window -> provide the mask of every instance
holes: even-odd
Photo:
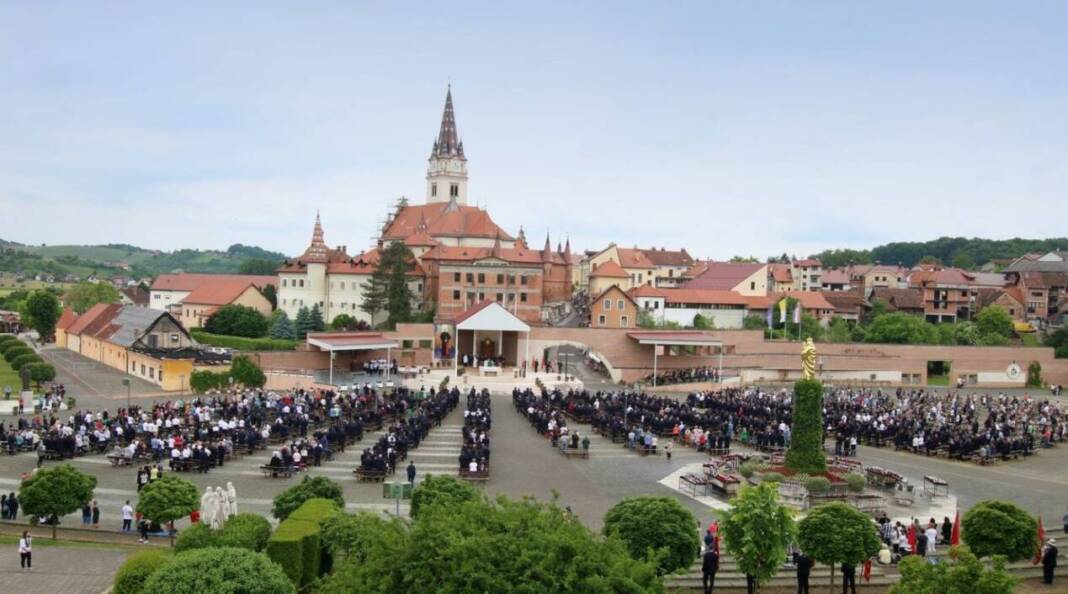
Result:
[[[527,302],[527,294],[525,293],[521,293],[520,296],[520,301],[524,303]]]
[[[624,310],[624,300],[618,300],[617,303],[617,309],[621,311]]]
[[[466,280],[469,284],[474,282],[474,277],[473,273],[468,272],[467,274],[466,272]]]
[[[404,349],[411,349],[413,346],[413,340],[409,339],[404,339],[406,340],[402,340],[401,347]]]
[[[478,273],[478,283],[480,284],[484,284],[485,282],[485,274],[483,273]]]
[[[142,376],[145,375],[146,371],[146,368],[144,364],[142,363],[140,367],[140,373]]]
[[[159,300],[161,297],[161,295],[159,294],[155,294],[153,297],[153,299]]]
[[[155,368],[150,368],[148,369],[149,373],[149,377],[153,379],[155,378]]]
[[[612,303],[610,299],[605,299],[603,302],[603,309],[604,311],[608,311],[612,309]]]
[[[437,184],[432,182],[431,187],[431,194],[432,198],[437,196]]]
[[[450,184],[450,197],[455,198],[459,196],[459,185],[454,183],[455,184]]]
[[[299,284],[299,285],[302,289],[304,286],[304,280],[302,279],[300,279]]]
[[[429,349],[433,348],[433,340],[418,340],[418,348],[423,349]]]
[[[503,293],[497,292],[496,295],[496,300],[498,303],[503,302]]]
[[[282,286],[285,287],[287,286],[287,281],[286,279],[282,279]]]
[[[510,285],[514,285],[516,281],[516,277],[514,273],[509,273],[508,276],[508,284]]]
[[[175,333],[171,335],[171,343],[175,343],[179,342],[179,334]]]
[[[606,325],[606,316],[601,314],[598,318],[598,325],[602,326]]]
[[[523,285],[527,285],[528,283],[528,277],[524,275],[520,277],[520,284]]]
[[[346,282],[342,281],[340,283],[340,289],[344,290],[345,288],[345,283]]]
[[[504,275],[502,274],[497,274],[497,281],[496,281],[498,285],[503,285],[504,283]]]
[[[480,291],[478,294],[478,300],[480,301],[484,301],[485,299],[485,293]]]
[[[673,269],[669,269],[668,272],[668,276],[669,278],[673,277]]]
[[[455,300],[459,300],[460,298],[460,291],[458,290],[453,290],[452,293],[453,297],[451,297]]]
[[[453,278],[454,276],[454,282],[460,282],[461,280],[461,273],[459,272],[454,272]]]
[[[628,327],[629,323],[629,321],[628,316],[622,316],[620,320],[620,325],[623,329],[624,328]]]
[[[750,284],[750,290],[755,290],[755,281],[752,281]]]

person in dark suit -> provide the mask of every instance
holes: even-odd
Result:
[[[855,565],[843,564],[841,568],[843,579],[843,594],[856,594],[855,569],[856,569]]]
[[[1053,581],[1055,568],[1057,564],[1057,560],[1058,550],[1055,539],[1049,539],[1044,548],[1042,554],[1043,576],[1043,583],[1052,585]]]
[[[410,484],[414,485],[415,480],[417,471],[415,466],[414,461],[410,461],[406,469],[408,481]]]
[[[809,581],[810,573],[814,563],[812,559],[803,552],[796,552],[793,557],[794,564],[796,565],[797,579],[797,594],[809,594]]]
[[[704,594],[711,594],[714,588],[715,576],[718,571],[719,565],[719,553],[713,548],[707,548],[703,556],[702,569]]]

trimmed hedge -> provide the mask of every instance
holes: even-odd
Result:
[[[180,552],[188,550],[218,546],[217,541],[217,532],[204,523],[198,522],[180,531],[174,545],[175,552]]]
[[[20,342],[18,338],[14,335],[8,334],[0,334],[0,349],[2,349],[2,345],[5,345],[12,342]]]
[[[307,500],[299,507],[290,514],[288,518],[310,521],[320,524],[340,510],[340,507],[335,500],[326,498],[312,498]]]
[[[305,566],[312,570],[313,564],[305,553],[305,545],[318,544],[319,528],[317,524],[303,520],[287,520],[282,522],[268,540],[265,551],[266,555],[283,569],[285,573],[292,583],[298,587],[311,582],[316,576],[312,574],[305,576]]]
[[[23,366],[30,364],[35,364],[44,363],[40,356],[35,353],[29,353],[31,354],[20,355],[10,362],[10,366],[16,371],[20,371]]]
[[[191,333],[194,339],[202,344],[233,349],[241,351],[275,351],[294,350],[300,341],[287,339],[261,338],[251,338],[214,334],[198,329],[192,329]]]
[[[844,479],[847,483],[850,491],[857,493],[863,492],[866,486],[867,480],[865,475],[859,473],[853,472],[845,475]]]
[[[812,494],[817,494],[817,495],[825,493],[830,490],[831,483],[826,477],[820,476],[816,476],[807,479],[804,483],[805,488]]]
[[[165,565],[151,575],[144,585],[144,594],[217,594],[232,593],[255,594],[293,594],[296,590],[280,568],[263,554],[236,548],[215,547],[188,551],[176,555],[173,561]]]
[[[5,355],[9,349],[21,347],[28,347],[28,345],[19,339],[15,338],[14,340],[10,340],[6,342],[0,342],[0,353]]]
[[[823,386],[817,379],[798,380],[794,386],[794,392],[790,447],[786,454],[785,463],[787,467],[797,472],[816,474],[826,471],[826,460],[823,449],[823,421],[822,416]]]
[[[271,525],[267,519],[257,514],[249,513],[241,513],[228,518],[217,535],[218,546],[243,548],[259,552],[265,548],[271,534]]]
[[[172,560],[171,552],[166,549],[147,549],[135,553],[128,558],[119,569],[114,578],[112,594],[143,594],[143,585],[154,572]]]
[[[4,358],[9,364],[19,357],[28,354],[34,354],[34,350],[24,344],[15,345],[4,351]]]

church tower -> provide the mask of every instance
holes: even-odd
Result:
[[[456,126],[450,85],[448,89],[439,133],[431,152],[427,174],[427,203],[455,201],[460,204],[467,204],[467,161],[464,153],[463,144],[458,135]]]

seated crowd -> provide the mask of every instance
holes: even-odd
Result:
[[[402,388],[398,389],[394,398],[390,399],[389,405],[396,420],[388,425],[385,431],[371,447],[364,449],[361,455],[361,464],[357,472],[394,473],[398,462],[406,458],[408,449],[417,447],[433,426],[440,425],[445,416],[456,406],[459,400],[459,390],[455,387],[450,390],[436,391],[433,387],[425,397],[423,391],[415,392]]]
[[[459,458],[459,466],[461,474],[468,473],[487,472],[489,468],[490,452],[490,441],[488,435],[491,425],[491,405],[489,392],[485,388],[481,393],[476,393],[475,388],[470,389],[464,414],[464,426],[462,432],[463,441]]]
[[[684,383],[707,382],[717,383],[720,378],[719,370],[715,367],[705,366],[700,367],[677,369],[663,370],[655,374],[649,374],[644,379],[645,383],[649,384],[653,384],[655,379],[655,385],[659,386],[664,385]]]

